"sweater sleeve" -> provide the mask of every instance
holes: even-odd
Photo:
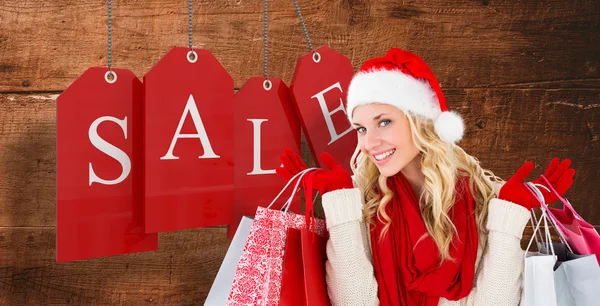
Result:
[[[374,275],[368,238],[368,231],[366,225],[362,221],[362,202],[359,189],[357,188],[332,191],[324,194],[322,200],[329,236],[326,247],[327,258],[326,267],[326,278],[328,295],[333,306],[342,305],[363,305],[368,306],[379,305],[377,294],[377,283]]]
[[[486,249],[479,265],[478,273],[474,287],[468,296],[459,301],[449,301],[442,298],[439,305],[443,306],[458,305],[465,306],[488,305],[516,306],[520,304],[522,276],[524,261],[524,252],[521,248],[520,243],[524,228],[530,218],[530,214],[528,210],[514,203],[495,198],[490,201],[489,206],[487,228],[489,232]]]

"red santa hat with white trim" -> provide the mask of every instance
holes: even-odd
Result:
[[[454,112],[449,111],[439,83],[428,65],[418,56],[410,52],[396,48],[391,48],[384,57],[368,60],[354,76],[348,88],[346,113],[351,121],[354,108],[360,105],[375,103],[389,104],[414,114],[433,120],[436,134],[444,141],[451,143],[459,142],[464,133],[464,124],[460,115]]]

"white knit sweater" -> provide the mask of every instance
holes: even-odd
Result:
[[[322,201],[330,237],[327,243],[326,250],[328,259],[326,263],[326,278],[328,292],[332,305],[356,306],[363,305],[368,306],[379,305],[376,280],[373,269],[370,244],[367,225],[362,222],[362,202],[359,188],[332,191],[324,194]],[[490,306],[497,305],[506,306],[519,305],[521,293],[522,272],[524,261],[524,252],[520,246],[523,230],[530,217],[528,210],[513,203],[495,198],[490,201],[489,206],[487,228],[489,232],[485,255],[482,256],[483,250],[479,247],[475,270],[476,275],[473,288],[468,296],[458,301],[451,301],[441,298],[439,304],[443,306]]]

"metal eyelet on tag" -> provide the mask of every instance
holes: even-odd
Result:
[[[196,52],[192,50],[190,50],[187,54],[186,59],[191,63],[195,63],[197,61],[198,57]]]
[[[263,88],[268,91],[272,88],[272,84],[270,80],[269,81],[268,79],[263,82]]]
[[[321,57],[319,53],[315,51],[316,52],[314,52],[312,57],[314,62],[317,63],[319,63],[321,59]]]
[[[104,77],[106,81],[107,82],[111,84],[115,83],[117,79],[117,75],[114,71],[110,70],[105,73]],[[109,76],[112,76],[112,79],[109,78]]]

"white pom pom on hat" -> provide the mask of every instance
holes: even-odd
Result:
[[[435,120],[434,127],[435,131],[441,139],[450,142],[456,142],[463,138],[464,130],[464,124],[462,118],[457,113],[450,111],[446,111],[441,113],[439,117]]]
[[[389,104],[412,113],[423,116],[434,121],[435,132],[444,142],[455,143],[462,139],[464,132],[464,124],[460,115],[455,112],[448,111],[446,101],[439,84],[435,76],[427,64],[418,56],[410,52],[396,48],[391,48],[384,57],[368,60],[355,75],[351,81],[348,89],[346,110],[349,119],[351,120],[354,108],[360,105],[375,103]]]

